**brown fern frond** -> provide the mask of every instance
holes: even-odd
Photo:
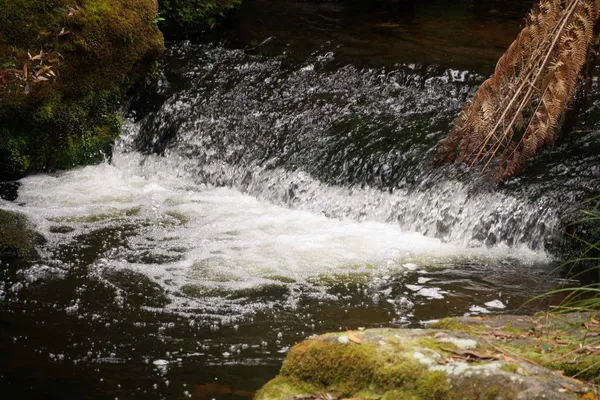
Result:
[[[529,14],[527,24],[497,63],[494,74],[482,84],[471,100],[463,109],[447,138],[441,143],[434,164],[457,162],[468,163],[471,167],[480,162],[484,164],[483,169],[492,166],[495,179],[503,179],[515,173],[524,167],[527,160],[537,153],[542,146],[552,144],[555,140],[561,117],[574,92],[580,71],[586,60],[589,46],[593,38],[594,26],[600,14],[600,0],[542,0]]]

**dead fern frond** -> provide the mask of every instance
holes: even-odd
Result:
[[[588,47],[592,41],[595,23],[600,14],[600,0],[542,0],[529,15],[527,24],[497,63],[494,74],[482,84],[471,100],[462,111],[451,132],[441,145],[434,163],[438,165],[453,162],[467,163],[471,167],[482,162],[484,170],[491,166],[494,178],[500,180],[512,175],[524,167],[526,161],[534,155],[542,146],[554,143],[562,114],[574,93],[578,76],[586,60]]]

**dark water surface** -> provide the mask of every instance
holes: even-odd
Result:
[[[350,6],[345,3],[255,0],[247,2],[235,23],[199,42],[172,42],[162,63],[159,89],[132,100],[123,135],[110,162],[57,174],[36,176],[0,186],[0,207],[25,213],[46,240],[38,261],[0,260],[0,392],[3,399],[245,399],[276,374],[289,347],[313,334],[363,327],[421,327],[426,321],[454,315],[533,311],[547,304],[520,305],[529,298],[561,282],[553,252],[559,244],[563,220],[583,197],[598,190],[600,142],[598,133],[574,134],[554,149],[536,158],[527,173],[496,188],[454,168],[431,172],[428,160],[460,109],[519,30],[529,2],[359,2]],[[585,122],[573,130],[597,126],[596,102],[591,98]]]

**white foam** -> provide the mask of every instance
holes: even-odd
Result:
[[[105,268],[128,269],[142,273],[172,292],[181,292],[185,285],[198,287],[201,295],[207,288],[238,290],[257,287],[267,284],[297,284],[314,282],[315,276],[366,273],[370,275],[385,276],[407,270],[411,273],[421,265],[430,265],[457,258],[495,258],[518,257],[522,260],[538,260],[546,258],[543,253],[504,247],[489,248],[483,247],[471,248],[462,243],[447,243],[415,232],[405,231],[396,224],[345,219],[333,219],[317,213],[281,207],[229,188],[217,188],[195,183],[177,169],[176,160],[157,157],[145,158],[136,153],[125,154],[117,153],[113,165],[104,164],[76,169],[56,175],[38,175],[22,179],[18,203],[2,202],[1,206],[28,214],[38,228],[54,246],[96,229],[127,224],[137,225],[135,236],[125,239],[127,245],[118,245],[94,262],[90,270],[100,278]],[[444,292],[437,288],[406,285],[419,295],[431,299],[442,299]],[[219,298],[207,306],[217,309],[227,306],[243,314],[236,303]],[[144,251],[156,259],[167,256],[167,261],[136,261]],[[52,233],[51,227],[66,224],[74,230],[67,233]],[[184,297],[173,296],[173,307],[180,307],[189,300]],[[252,306],[255,310],[269,306],[257,301]],[[291,304],[297,301],[293,293],[286,299]]]
[[[503,309],[507,307],[499,300],[495,300],[491,301],[484,303],[484,305],[490,308],[492,308]]]

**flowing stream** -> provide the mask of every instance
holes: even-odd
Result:
[[[447,134],[452,121],[519,28],[517,6],[507,3],[501,11],[440,17],[434,7],[407,17],[402,10],[361,14],[338,3],[256,2],[245,7],[242,20],[204,43],[172,42],[162,62],[158,89],[133,98],[125,116],[125,126],[111,159],[100,165],[29,177],[4,187],[0,208],[25,213],[48,242],[39,248],[41,259],[34,263],[0,264],[0,391],[4,398],[118,399],[246,399],[277,372],[289,347],[316,333],[376,326],[421,327],[428,321],[454,315],[533,311],[541,303],[519,308],[528,299],[553,287],[561,279],[555,258],[565,219],[585,195],[597,190],[600,177],[600,134],[575,135],[534,160],[527,172],[502,185],[492,185],[456,167],[435,171],[428,166],[437,142]],[[586,126],[595,126],[596,103],[590,103]]]

